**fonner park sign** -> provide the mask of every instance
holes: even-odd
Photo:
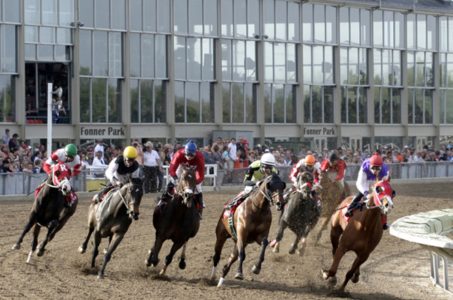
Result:
[[[114,139],[125,138],[125,130],[123,126],[81,126],[80,129],[80,138],[92,139],[103,138],[112,138]]]
[[[332,137],[336,136],[336,131],[334,126],[318,126],[320,127],[306,126],[308,127],[304,127],[304,136],[307,137],[314,137],[327,136]]]

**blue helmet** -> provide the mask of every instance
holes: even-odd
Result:
[[[194,156],[196,152],[197,148],[196,144],[192,141],[189,141],[185,146],[185,155]]]

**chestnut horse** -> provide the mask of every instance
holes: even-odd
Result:
[[[382,219],[387,217],[393,207],[393,198],[395,194],[388,181],[378,181],[373,187],[369,200],[365,200],[366,208],[355,210],[349,221],[345,218],[344,213],[354,197],[351,196],[342,201],[339,208],[333,215],[331,219],[331,238],[333,258],[333,262],[329,270],[323,270],[322,275],[325,280],[331,278],[331,285],[336,285],[336,273],[340,262],[345,253],[349,251],[354,251],[357,256],[352,265],[350,270],[346,274],[345,279],[339,291],[343,292],[350,278],[354,284],[359,281],[360,267],[368,258],[370,254],[376,247],[380,241],[383,233],[383,228]]]
[[[215,253],[213,257],[213,266],[211,276],[211,280],[215,279],[216,268],[220,260],[221,254],[225,241],[231,237],[235,242],[236,246],[227,263],[223,269],[222,276],[218,283],[218,287],[222,286],[225,277],[228,273],[232,264],[239,258],[239,265],[235,278],[241,280],[244,278],[243,273],[243,263],[246,255],[245,250],[246,245],[250,243],[255,242],[261,245],[261,249],[258,261],[252,268],[252,272],[256,274],[260,273],[262,262],[264,261],[265,251],[268,244],[268,236],[272,220],[271,205],[278,204],[283,201],[283,193],[286,185],[277,174],[272,174],[259,183],[259,186],[249,195],[247,199],[238,206],[233,216],[229,217],[229,210],[225,208],[220,217],[216,229],[216,236]]]
[[[32,248],[28,255],[27,263],[30,263],[33,254],[37,248],[37,256],[43,256],[47,243],[53,239],[55,235],[65,224],[75,212],[77,207],[77,199],[75,194],[71,190],[70,182],[64,173],[67,169],[63,163],[59,163],[54,165],[46,181],[35,195],[35,199],[26,225],[18,240],[12,249],[20,249],[24,237],[30,229],[34,226],[32,244]],[[38,238],[41,227],[47,227],[48,231],[45,239],[38,245]],[[67,204],[65,198],[67,193],[71,193],[70,197],[74,197],[71,205]]]
[[[298,250],[300,254],[298,255],[303,255],[307,236],[313,227],[317,224],[320,214],[321,209],[312,194],[313,175],[308,172],[303,172],[298,175],[295,190],[288,195],[288,199],[283,211],[281,213],[277,235],[274,241],[271,242],[271,247],[273,247],[273,253],[279,253],[279,244],[283,237],[284,230],[288,227],[295,233],[296,237],[289,250],[289,254],[294,254]],[[299,241],[302,241],[301,249],[297,250]]]
[[[91,267],[94,268],[96,258],[99,253],[98,248],[102,238],[109,237],[109,244],[105,252],[103,264],[98,273],[98,279],[104,278],[104,274],[107,263],[109,262],[113,253],[119,245],[131,224],[133,219],[138,220],[140,202],[143,195],[143,182],[141,178],[131,178],[130,181],[119,188],[111,190],[104,198],[101,203],[92,202],[89,208],[88,215],[88,233],[83,243],[78,249],[81,254],[85,253],[90,237],[94,230],[94,244],[91,263]]]
[[[166,240],[171,239],[173,242],[170,252],[165,258],[165,264],[159,275],[164,275],[168,266],[171,262],[175,253],[184,245],[179,264],[179,269],[185,269],[186,265],[185,260],[185,254],[186,244],[189,239],[195,237],[199,229],[200,221],[200,216],[195,201],[197,196],[194,192],[196,189],[196,178],[195,174],[196,166],[182,166],[182,173],[173,198],[166,203],[162,203],[155,208],[153,216],[153,225],[156,230],[155,241],[153,247],[149,252],[149,256],[146,262],[147,267],[151,265],[156,266],[159,261],[158,256],[162,246]]]

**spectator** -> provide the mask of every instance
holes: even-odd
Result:
[[[101,154],[102,159],[104,159],[104,154],[105,148],[103,142],[103,140],[102,139],[98,139],[96,144],[94,150],[95,153],[100,152],[101,152],[102,156]]]
[[[42,168],[42,160],[38,158],[36,158],[33,163],[33,168],[32,173],[35,174],[43,173],[44,172]]]
[[[14,151],[19,149],[19,144],[18,137],[19,137],[17,133],[15,133],[9,141],[8,145],[9,147],[10,152],[14,152]]]
[[[157,192],[157,181],[158,177],[157,176],[158,170],[161,164],[159,155],[155,149],[154,151],[154,147],[153,142],[149,141],[145,143],[145,150],[143,154],[143,158],[144,182],[144,193],[153,193]]]
[[[227,147],[228,151],[228,156],[229,158],[228,163],[229,165],[228,169],[232,170],[234,167],[234,163],[238,160],[237,153],[237,148],[236,139],[234,138],[233,137],[230,141],[230,142]]]
[[[104,159],[103,156],[103,151],[96,151],[91,165],[93,169],[93,175],[96,177],[104,177],[104,172],[108,165],[106,164]]]
[[[2,137],[2,142],[3,144],[8,145],[11,138],[10,135],[10,129],[6,128],[5,130],[5,134]]]

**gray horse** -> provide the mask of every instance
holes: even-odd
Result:
[[[302,255],[305,248],[306,237],[316,224],[319,218],[321,211],[318,201],[315,198],[312,191],[312,187],[313,177],[311,173],[307,172],[303,172],[298,176],[296,189],[288,195],[288,200],[281,214],[276,239],[271,244],[274,253],[279,253],[279,244],[283,237],[284,230],[288,227],[295,233],[296,237],[290,248],[289,253],[294,254],[298,248],[298,244],[302,239],[302,244],[299,250],[299,254]]]
[[[130,182],[122,186],[120,189],[111,191],[111,199],[107,194],[103,202],[99,203],[94,202],[90,205],[88,215],[88,225],[89,229],[86,238],[83,243],[79,248],[79,253],[85,253],[90,237],[94,230],[94,246],[91,264],[92,269],[95,267],[95,260],[99,252],[98,248],[102,238],[109,237],[109,245],[106,251],[103,264],[98,274],[98,278],[103,279],[106,266],[115,250],[122,240],[132,222],[132,219],[138,220],[140,202],[143,195],[143,187],[142,180],[138,178],[132,178]]]

